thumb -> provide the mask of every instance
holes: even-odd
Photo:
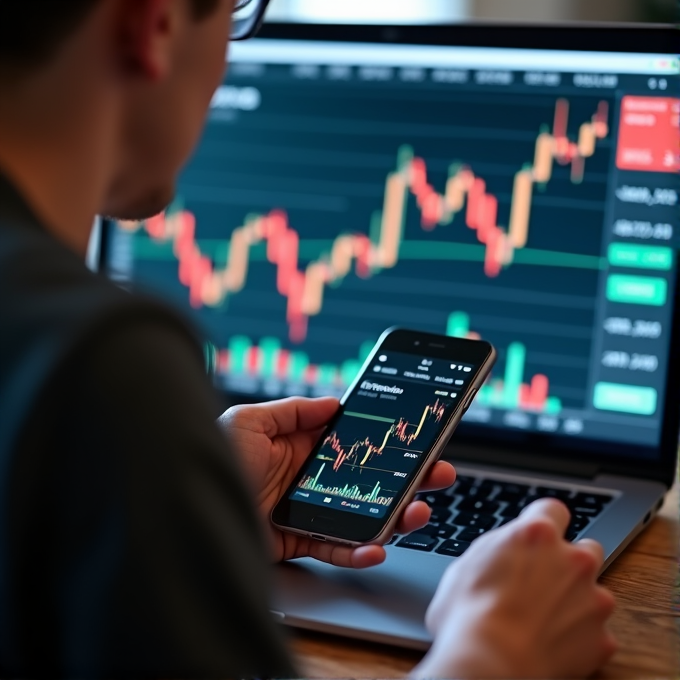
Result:
[[[285,435],[300,431],[316,430],[326,425],[338,409],[339,403],[337,399],[329,397],[310,399],[298,397],[294,397],[257,405],[251,408],[261,410],[266,417],[267,424],[264,432],[271,438],[278,435]]]

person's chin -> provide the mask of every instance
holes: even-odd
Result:
[[[105,207],[104,213],[108,218],[121,221],[140,221],[154,216],[164,211],[174,198],[175,194],[175,187],[171,186],[145,193],[143,196],[137,196],[130,200],[126,201],[115,202],[111,205]]]

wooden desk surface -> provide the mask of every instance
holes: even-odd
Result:
[[[608,665],[597,674],[599,678],[638,678],[643,677],[680,678],[680,609],[673,606],[676,581],[678,585],[679,493],[677,484],[670,494],[660,514],[603,575],[601,581],[615,593],[618,603],[611,626],[620,643],[620,649]],[[340,637],[297,631],[291,640],[303,676],[315,678],[353,677],[358,678],[394,678],[404,676],[422,658],[419,653],[386,646],[345,639]]]

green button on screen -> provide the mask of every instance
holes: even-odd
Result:
[[[609,246],[608,257],[610,265],[624,267],[652,269],[668,271],[671,270],[673,263],[673,251],[671,248],[658,246],[646,246],[631,244],[616,243]]]
[[[607,280],[607,299],[612,302],[616,302],[658,306],[664,305],[667,298],[667,281],[661,278],[632,276],[613,274]]]
[[[601,382],[596,384],[594,394],[594,405],[596,409],[643,415],[654,415],[657,405],[657,391],[652,388],[625,385]]]

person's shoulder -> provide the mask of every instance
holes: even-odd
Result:
[[[201,344],[188,321],[161,302],[149,297],[124,290],[101,274],[90,271],[79,257],[41,230],[20,228],[0,223],[0,316],[4,330],[0,335],[0,412],[23,395],[25,409],[62,366],[72,363],[73,357],[82,356],[96,349],[98,345],[107,345],[111,337],[122,332],[154,327],[167,337],[179,337],[202,360]]]
[[[90,332],[98,326],[127,321],[132,324],[136,320],[157,321],[174,327],[194,337],[187,320],[158,300],[125,290],[102,275],[89,270],[83,260],[48,234],[38,229],[11,228],[0,228],[0,313],[6,322],[6,328],[27,341],[33,335],[71,337]]]

